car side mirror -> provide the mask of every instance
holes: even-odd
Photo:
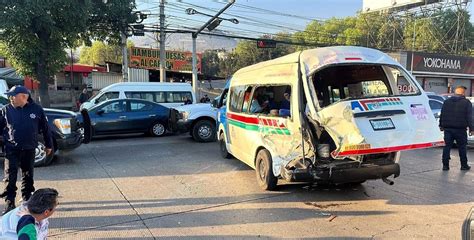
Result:
[[[212,107],[217,108],[218,106],[217,107],[218,103],[217,99],[213,99],[211,103]]]
[[[97,115],[102,115],[106,112],[102,109],[98,110],[97,113],[96,111]]]

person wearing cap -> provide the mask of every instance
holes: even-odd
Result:
[[[461,170],[470,170],[470,166],[468,165],[467,154],[467,134],[466,129],[469,128],[469,134],[472,135],[474,130],[472,119],[472,104],[465,96],[466,87],[462,86],[455,87],[455,95],[445,100],[440,113],[439,126],[441,131],[444,131],[444,138],[445,144],[442,156],[443,171],[448,171],[449,169],[450,151],[455,140],[458,148],[461,165]]]
[[[6,94],[10,100],[10,104],[5,105],[0,111],[0,129],[3,134],[5,149],[4,175],[5,189],[0,196],[5,199],[6,204],[4,214],[15,208],[15,202],[17,187],[16,187],[18,168],[20,168],[22,173],[22,184],[21,191],[23,201],[27,201],[35,190],[34,185],[34,172],[35,150],[38,145],[38,134],[42,132],[47,154],[52,154],[53,143],[52,136],[46,116],[42,107],[33,101],[28,90],[22,86],[18,85],[11,88]]]

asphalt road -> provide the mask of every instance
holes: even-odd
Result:
[[[403,153],[401,162],[402,174],[391,187],[380,181],[369,181],[357,187],[329,187],[282,183],[275,192],[264,192],[257,188],[254,171],[235,159],[228,160],[220,157],[217,143],[196,143],[187,135],[157,138],[139,136],[101,139],[68,153],[64,153],[50,166],[36,169],[36,187],[55,187],[61,192],[60,204],[50,223],[50,239],[215,239],[228,238],[237,239],[258,238],[339,239],[343,238],[360,239],[418,239],[423,238],[460,239],[462,224],[474,202],[474,171],[460,172],[457,154],[452,154],[451,171],[441,172],[440,149],[430,149]],[[469,155],[474,159],[474,151],[470,150]]]

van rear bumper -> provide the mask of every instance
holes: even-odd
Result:
[[[288,181],[293,182],[320,182],[341,183],[360,182],[371,179],[379,179],[388,177],[394,174],[394,177],[398,177],[400,174],[400,167],[398,163],[388,165],[370,166],[363,166],[363,165],[359,168],[350,168],[340,169],[334,168],[330,171],[329,169],[301,169],[289,170],[282,167],[282,177]]]

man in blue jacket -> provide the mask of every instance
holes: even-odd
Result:
[[[470,170],[470,166],[468,165],[467,154],[467,128],[472,136],[474,129],[472,118],[472,104],[469,100],[465,98],[465,92],[466,88],[463,86],[458,86],[455,90],[455,95],[444,101],[441,111],[439,123],[441,131],[444,131],[444,137],[445,145],[442,156],[443,171],[449,170],[450,151],[455,140],[458,147],[459,154],[461,165],[461,170]]]
[[[22,184],[21,191],[23,200],[27,201],[35,190],[34,185],[34,170],[35,150],[38,144],[38,134],[42,133],[46,148],[46,153],[51,155],[53,146],[52,136],[46,116],[42,107],[32,101],[28,89],[19,85],[13,87],[6,93],[10,100],[10,103],[3,107],[0,112],[0,129],[3,134],[6,155],[4,164],[5,176],[4,180],[6,185],[5,189],[1,196],[5,198],[6,204],[4,214],[15,208],[16,187],[18,168],[22,170]]]

